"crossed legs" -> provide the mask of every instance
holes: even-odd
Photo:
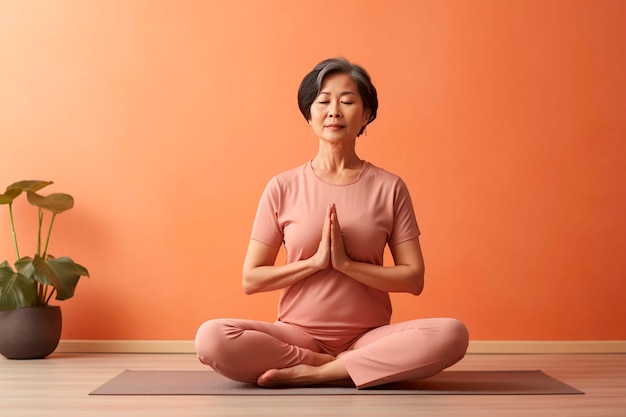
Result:
[[[196,337],[196,347],[200,360],[231,379],[254,383],[265,387],[309,385],[351,385],[363,388],[401,380],[426,378],[438,373],[462,359],[467,349],[468,335],[465,325],[454,319],[420,319],[380,327],[367,333],[360,338],[346,351],[336,356],[321,352],[312,337],[291,326],[281,323],[266,323],[248,320],[217,319],[207,322],[201,326]]]
[[[201,362],[210,366],[219,373],[227,377],[238,381],[256,383],[259,376],[269,369],[280,369],[295,366],[301,364],[319,366],[335,359],[334,356],[320,352],[313,339],[296,328],[279,322],[271,323],[249,320],[225,319],[216,319],[205,322],[199,329],[196,335],[195,345],[198,356]]]

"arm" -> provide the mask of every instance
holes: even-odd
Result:
[[[271,291],[284,288],[306,278],[314,273],[327,268],[330,263],[330,206],[327,213],[319,246],[315,255],[308,259],[298,261],[283,265],[274,265],[280,247],[268,245],[255,240],[250,240],[243,266],[243,278],[242,283],[243,289],[246,294]]]
[[[394,260],[395,266],[389,267],[353,261],[346,255],[340,228],[335,212],[333,210],[331,225],[331,254],[332,266],[339,271],[362,283],[382,291],[393,292],[406,292],[418,295],[423,291],[425,266],[418,237],[390,247]]]

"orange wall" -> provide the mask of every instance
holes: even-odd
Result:
[[[626,339],[625,269],[626,229],[626,1],[479,1],[355,0],[304,2],[292,0],[187,1],[117,0],[5,0],[0,3],[0,136],[1,140],[0,187],[21,179],[55,180],[49,191],[68,192],[76,197],[76,208],[58,218],[50,252],[69,255],[89,268],[92,278],[81,281],[75,298],[63,303],[65,339],[192,339],[200,322],[223,315],[273,320],[277,293],[245,296],[240,289],[240,269],[258,199],[267,180],[276,173],[304,162],[315,154],[317,145],[297,108],[295,93],[302,76],[323,58],[342,55],[367,67],[380,93],[380,115],[357,146],[361,157],[403,176],[413,195],[427,266],[427,284],[423,296],[394,295],[396,321],[421,316],[456,316],[468,323],[473,339],[542,340]],[[13,257],[5,207],[0,207],[0,253]],[[32,225],[23,224],[23,233],[32,232]]]

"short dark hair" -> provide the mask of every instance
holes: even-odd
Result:
[[[320,93],[322,84],[324,79],[327,75],[338,73],[344,73],[350,75],[354,80],[356,84],[363,103],[363,107],[369,112],[369,118],[366,125],[370,123],[376,118],[378,106],[377,92],[367,71],[359,65],[351,63],[346,58],[330,58],[322,61],[315,66],[313,70],[304,77],[298,89],[298,104],[301,112],[308,122],[310,119],[311,113],[310,109],[314,101]],[[365,126],[359,131],[358,136],[363,133]]]

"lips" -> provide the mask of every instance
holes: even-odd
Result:
[[[324,127],[331,128],[342,128],[345,126],[341,124],[329,124]]]

